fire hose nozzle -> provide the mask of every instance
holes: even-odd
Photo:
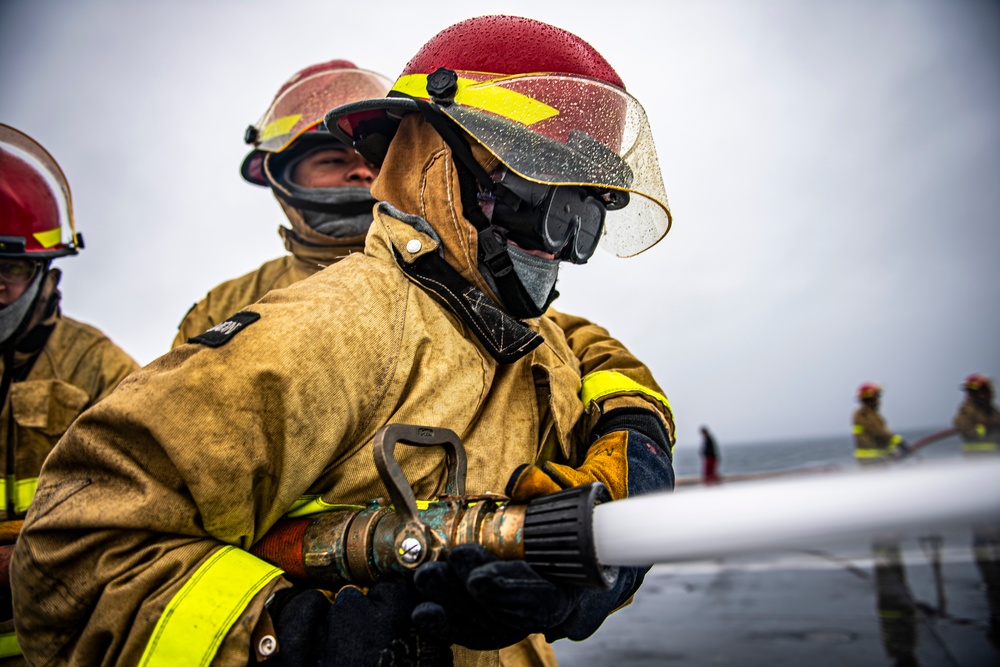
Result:
[[[602,483],[572,488],[524,503],[509,503],[504,496],[466,496],[465,491],[466,459],[463,444],[449,429],[400,425],[386,426],[376,434],[373,444],[375,463],[390,498],[370,501],[366,506],[325,512],[310,518],[280,520],[250,551],[284,569],[290,578],[335,588],[350,584],[365,586],[381,580],[407,580],[422,563],[446,559],[451,547],[461,544],[477,543],[499,559],[523,559],[541,575],[553,581],[606,589],[616,582],[618,569],[601,565],[597,560],[592,518],[594,506],[611,498]],[[446,450],[448,474],[445,493],[418,510],[413,490],[395,459],[394,446],[399,443],[420,446],[442,446]]]

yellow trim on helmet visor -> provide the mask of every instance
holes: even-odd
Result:
[[[255,595],[270,581],[281,574],[281,570],[233,546],[225,546],[211,555],[198,569],[171,600],[160,616],[139,664],[143,666],[166,665],[207,665],[211,662],[228,631]]]
[[[537,100],[517,92],[496,86],[494,81],[485,82],[486,86],[480,86],[481,82],[466,78],[458,77],[458,89],[454,101],[459,104],[479,109],[525,125],[530,125],[558,115],[558,110]],[[427,99],[427,74],[411,74],[402,76],[395,83],[392,90],[413,97]]]
[[[302,114],[296,114],[279,118],[269,123],[262,129],[259,141],[264,142],[275,137],[286,134],[291,131],[295,124],[302,118]]]
[[[56,228],[42,232],[33,233],[34,238],[42,245],[42,247],[47,249],[60,244],[62,239],[61,234],[61,229]]]

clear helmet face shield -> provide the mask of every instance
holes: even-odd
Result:
[[[630,202],[624,208],[608,211],[600,244],[606,250],[620,257],[634,256],[655,245],[670,229],[671,215],[650,127],[645,112],[637,100],[621,89],[598,80],[579,76],[542,73],[510,76],[460,71],[453,104],[439,104],[439,108],[515,173],[529,180],[549,185],[574,185],[631,192]],[[427,74],[413,74],[400,77],[392,92],[427,99]]]
[[[313,74],[298,81],[280,94],[253,128],[255,136],[251,139],[255,149],[265,152],[275,153],[283,151],[303,133],[316,127],[329,109],[354,101],[385,96],[392,83],[381,74],[361,69],[340,69]]]

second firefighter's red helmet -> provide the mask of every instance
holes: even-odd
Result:
[[[333,60],[304,68],[295,74],[280,87],[268,109],[257,123],[248,127],[244,139],[255,148],[245,157],[240,170],[246,180],[259,185],[267,185],[263,167],[264,159],[268,153],[281,153],[306,133],[319,130],[325,113],[331,108],[355,101],[384,96],[389,89],[390,81],[380,74],[358,68],[351,62],[344,60]]]
[[[0,257],[32,259],[47,259],[76,253],[82,245],[74,227],[69,186],[58,164],[44,148],[24,133],[0,123]]]
[[[861,384],[857,391],[857,396],[858,400],[865,400],[877,398],[881,395],[882,387],[875,383],[868,382]]]
[[[444,114],[514,172],[531,181],[551,185],[572,185],[624,191],[637,194],[624,209],[608,212],[602,242],[605,248],[620,256],[632,256],[652,246],[667,233],[672,220],[649,124],[640,102],[627,93],[619,75],[592,46],[579,37],[560,28],[531,19],[512,16],[484,16],[461,21],[431,38],[407,64],[386,99],[352,103],[327,113],[326,127],[352,141],[357,149],[370,160],[379,165],[402,115],[416,112]]]

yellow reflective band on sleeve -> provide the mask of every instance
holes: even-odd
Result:
[[[976,434],[982,438],[986,436],[987,429],[984,424],[977,424],[975,427]]]
[[[895,447],[899,445],[903,440],[901,436],[897,434],[892,436],[890,443],[890,447]]]
[[[61,243],[61,228],[58,227],[54,229],[32,234],[43,248],[51,248]]]
[[[855,457],[859,459],[867,459],[886,458],[889,454],[888,450],[871,448],[857,448],[855,451]]]
[[[865,431],[863,426],[856,423],[853,427],[853,433],[856,435],[860,435],[864,433]]]
[[[464,106],[478,108],[527,126],[560,114],[558,110],[537,100],[499,85],[494,81],[484,83],[460,77],[458,81],[458,90],[455,96],[455,102]],[[391,90],[424,100],[428,98],[427,85],[427,74],[412,74],[399,77]]]
[[[189,579],[166,607],[156,625],[139,664],[145,666],[192,665],[209,665],[230,628],[252,599],[270,581],[281,574],[281,570],[235,547],[227,546],[215,552]]]
[[[288,133],[302,117],[300,113],[276,119],[268,124],[262,130],[258,141],[263,142],[278,136]]]
[[[22,655],[22,652],[17,639],[15,633],[12,632],[8,633],[0,633],[0,659]]]
[[[1000,451],[1000,445],[992,442],[967,442],[963,444],[962,452],[987,451]]]
[[[580,398],[586,411],[592,402],[611,394],[622,392],[639,392],[647,395],[660,402],[672,415],[672,409],[666,397],[659,393],[643,386],[626,376],[615,371],[596,371],[589,374],[582,379],[582,385],[580,393]]]
[[[15,492],[14,503],[16,512],[21,513],[27,511],[37,489],[38,479],[36,478],[17,480],[15,486]]]

